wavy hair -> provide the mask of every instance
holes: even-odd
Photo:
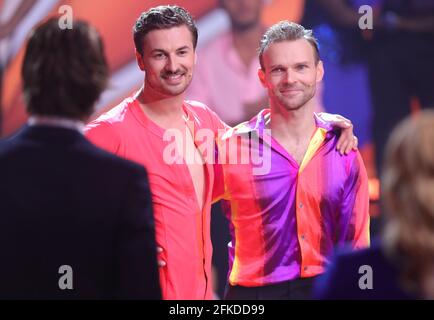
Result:
[[[387,253],[398,262],[402,271],[401,278],[405,288],[422,296],[426,296],[426,283],[427,277],[434,269],[434,118],[434,111],[428,110],[406,119],[398,125],[391,135],[386,148],[384,167],[382,179],[383,198],[386,211],[386,224],[383,232],[383,238]]]
[[[33,30],[27,44],[22,68],[23,90],[28,112],[35,115],[61,117],[84,120],[92,114],[94,105],[108,84],[109,70],[104,53],[103,42],[95,28],[84,21],[75,21],[72,29],[60,29],[57,18],[50,18]]]

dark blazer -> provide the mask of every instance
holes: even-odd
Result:
[[[26,127],[13,138],[0,143],[0,299],[161,299],[159,283],[152,206],[147,176],[142,166],[119,158],[96,147],[76,130],[44,126]],[[59,289],[72,284],[72,289]]]
[[[405,292],[400,284],[398,267],[385,256],[383,249],[379,240],[375,240],[370,248],[362,250],[350,252],[349,250],[343,250],[337,253],[325,274],[318,278],[314,290],[316,299],[343,300],[356,300],[360,299],[367,300],[392,300],[413,299],[417,298]],[[372,282],[370,283],[367,277],[369,272],[372,276]],[[370,270],[365,266],[370,266]],[[371,283],[373,285],[367,287]],[[359,282],[362,284],[361,288]]]

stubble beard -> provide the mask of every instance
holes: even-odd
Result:
[[[165,96],[170,96],[172,97],[180,95],[184,93],[188,88],[192,80],[192,76],[189,76],[186,72],[183,76],[186,82],[182,85],[183,86],[178,88],[174,88],[169,85],[165,83],[165,80],[161,75],[159,79],[161,81],[159,86],[152,85],[152,83],[148,82],[149,87],[150,87],[156,92],[160,95]]]
[[[286,110],[291,111],[295,111],[303,108],[308,102],[312,100],[315,95],[316,89],[314,86],[311,90],[303,90],[300,98],[296,99],[298,100],[293,99],[289,99],[280,94],[276,96],[279,102],[279,104],[280,104],[285,107]]]
[[[280,104],[284,106],[288,111],[293,111],[301,109],[305,104],[306,102],[307,101],[303,99],[302,101],[298,102],[291,102],[284,98],[280,98],[279,100]]]

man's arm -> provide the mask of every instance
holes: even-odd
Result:
[[[120,213],[120,220],[116,250],[116,298],[123,299],[161,299],[161,293],[157,263],[154,219],[152,207],[152,203],[148,180],[145,170],[139,167],[132,175],[127,189],[123,207]]]
[[[120,138],[116,131],[114,130],[113,126],[106,122],[93,121],[86,126],[85,130],[85,134],[86,138],[90,140],[94,144],[99,147],[105,150],[114,154],[118,153],[120,142]]]
[[[370,242],[369,227],[370,220],[369,211],[369,201],[368,178],[366,170],[359,152],[358,151],[350,168],[350,172],[345,185],[344,195],[341,208],[338,219],[338,244],[348,243],[354,248],[361,248],[369,246]]]
[[[85,135],[92,143],[101,148],[105,150],[114,154],[119,155],[120,138],[118,134],[115,130],[109,123],[103,122],[93,121],[86,126],[85,131]],[[159,267],[164,267],[166,264],[166,262],[162,260],[158,260]],[[157,254],[161,254],[163,250],[161,247],[156,247]]]
[[[317,114],[317,116],[334,128],[341,129],[341,132],[336,148],[342,155],[347,154],[351,152],[351,150],[357,150],[358,144],[358,138],[354,135],[352,122],[348,119],[338,114],[333,114],[322,112]]]

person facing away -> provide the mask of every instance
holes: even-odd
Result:
[[[159,6],[142,13],[136,22],[133,31],[138,66],[146,75],[141,89],[133,96],[127,98],[120,104],[90,123],[86,129],[86,136],[97,145],[111,152],[144,165],[148,169],[153,198],[157,245],[161,248],[158,256],[160,263],[160,281],[164,299],[213,299],[211,280],[212,244],[210,234],[210,212],[215,175],[214,170],[214,139],[218,136],[219,130],[227,130],[226,126],[213,111],[199,101],[185,101],[185,92],[191,82],[196,59],[197,29],[191,16],[185,9],[178,6]],[[347,126],[347,122],[337,123],[345,128],[346,138],[342,144],[342,151],[352,147],[354,142],[351,125]]]
[[[0,143],[0,260],[0,299],[161,299],[158,271],[152,205],[147,175],[142,166],[115,156],[94,146],[83,135],[84,123],[93,111],[93,106],[108,83],[108,69],[101,39],[96,29],[83,21],[75,21],[72,29],[60,29],[57,18],[51,18],[34,29],[28,41],[22,67],[23,89],[29,117],[28,124],[13,137]]]
[[[370,249],[352,253],[342,252],[336,255],[327,273],[316,285],[316,298],[323,299],[434,299],[434,143],[434,111],[426,109],[415,115],[407,117],[394,128],[387,142],[381,180],[382,188],[382,197],[385,209],[385,218],[384,227],[380,237]]]
[[[322,273],[335,246],[349,243],[354,249],[369,246],[369,204],[367,174],[360,154],[355,151],[343,156],[335,149],[339,138],[332,128],[314,114],[314,97],[317,83],[321,81],[324,71],[319,57],[318,44],[310,31],[295,23],[283,21],[269,28],[263,37],[260,45],[259,56],[261,67],[258,72],[259,79],[268,92],[270,109],[264,109],[254,118],[233,128],[223,135],[219,142],[219,156],[226,150],[238,145],[236,157],[228,151],[220,161],[224,184],[216,188],[216,195],[226,201],[225,210],[230,222],[232,240],[229,245],[230,263],[229,284],[225,299],[309,299],[314,278]],[[233,163],[230,158],[247,159],[244,163]]]

